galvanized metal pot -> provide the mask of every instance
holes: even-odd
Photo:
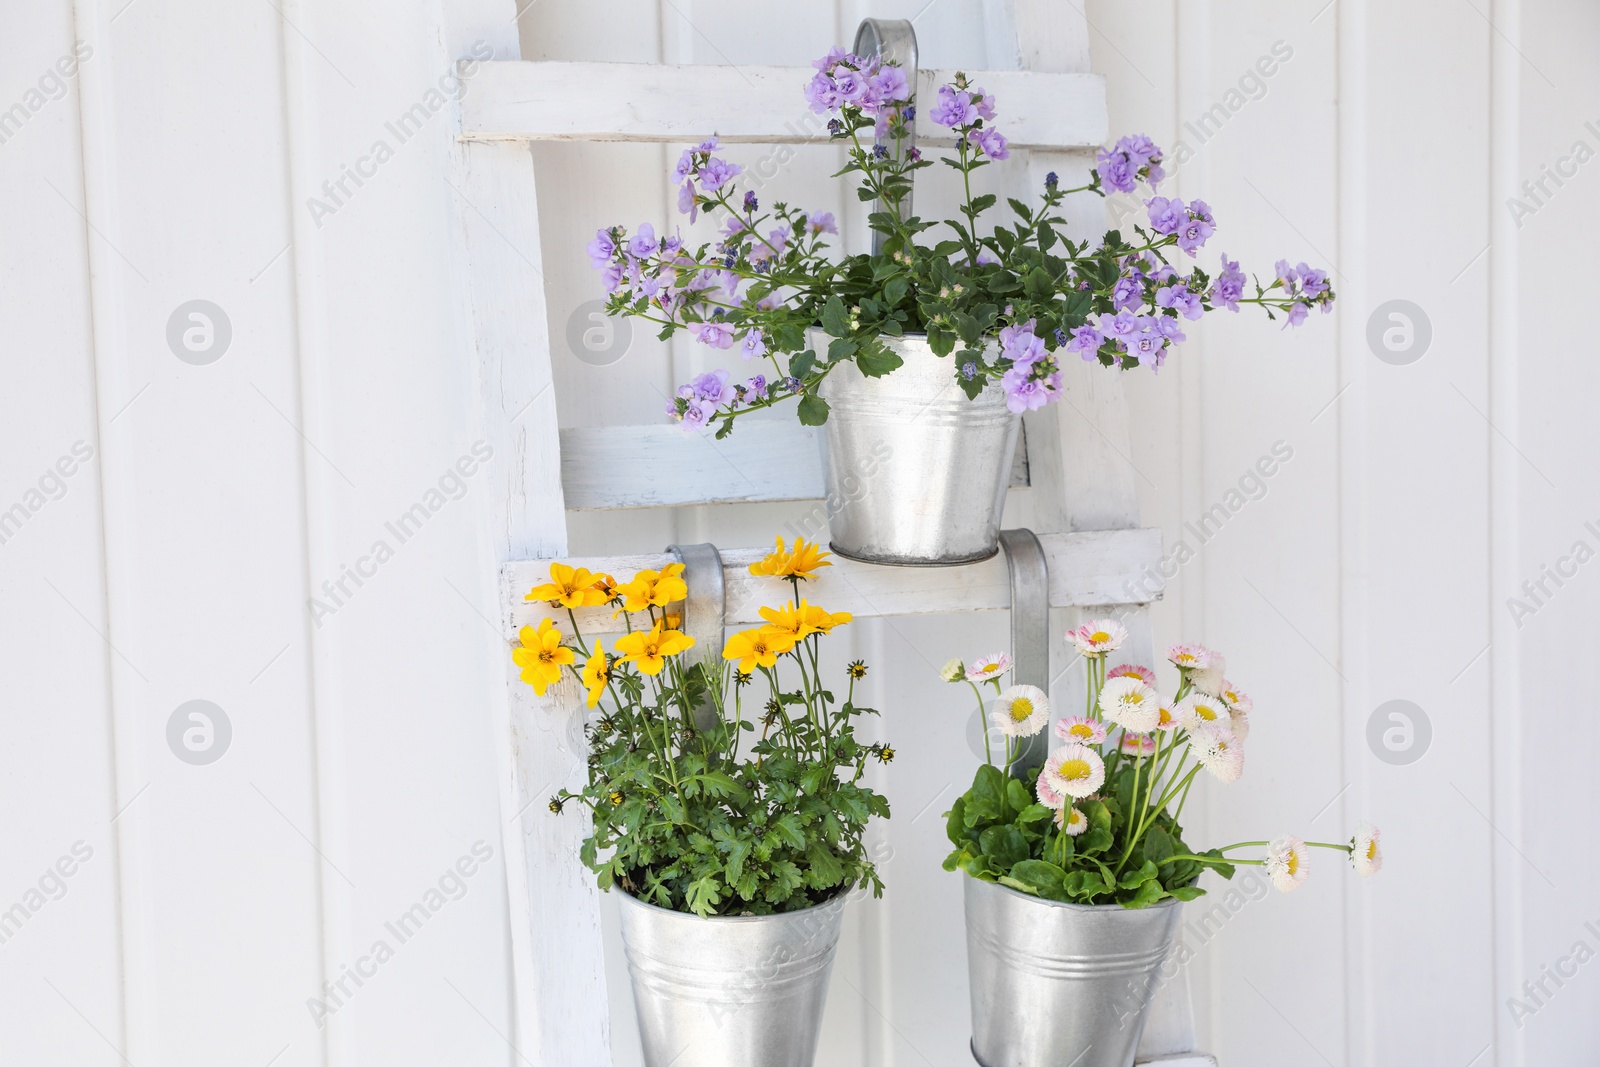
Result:
[[[812,1067],[831,969],[840,932],[844,896],[806,910],[776,916],[703,918],[650,905],[621,892],[621,928],[647,1067]]]
[[[923,334],[883,339],[905,362],[882,378],[867,378],[851,363],[836,368],[824,381],[820,392],[831,408],[821,436],[832,550],[842,556],[871,563],[905,565],[955,565],[993,557],[1022,417],[1007,410],[1003,389],[994,381],[975,400],[968,399],[955,380],[955,357],[936,357]],[[824,354],[830,338],[813,330],[810,344]]]
[[[972,1053],[982,1067],[1036,1067],[1071,1064],[1075,1067],[1132,1067],[1162,962],[1172,946],[1180,916],[1179,902],[1170,900],[1146,909],[1063,904],[1024,894],[998,884],[966,877],[965,906],[973,1027]]]

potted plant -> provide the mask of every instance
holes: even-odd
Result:
[[[823,427],[832,548],[843,556],[881,563],[945,565],[993,556],[1021,413],[1060,399],[1062,362],[1075,357],[1113,368],[1160,367],[1189,324],[1213,310],[1253,304],[1298,326],[1313,306],[1328,312],[1334,297],[1325,272],[1281,261],[1270,284],[1254,283],[1225,255],[1215,276],[1189,263],[1215,233],[1207,203],[1154,195],[1164,176],[1162,151],[1145,136],[1125,137],[1100,155],[1085,185],[1067,189],[1050,173],[1033,204],[1010,198],[1004,225],[985,225],[998,196],[973,187],[980,170],[1010,154],[991,96],[962,75],[939,89],[926,117],[951,131],[956,150],[939,160],[959,174],[964,196],[959,217],[933,223],[908,212],[915,173],[935,163],[913,145],[916,105],[901,67],[834,49],[819,60],[804,96],[848,154],[840,174],[856,181],[877,238],[874,251],[834,258],[826,239],[839,233],[833,215],[778,202],[764,210],[753,190],[740,190],[741,166],[722,157],[715,137],[684,151],[675,168],[680,208],[692,224],[703,213],[720,221],[717,239],[691,247],[679,231],[600,229],[588,250],[608,292],[607,311],[658,323],[663,340],[685,330],[701,343],[761,365],[739,382],[724,369],[698,376],[668,401],[667,412],[688,430],[729,434],[740,417],[794,400],[800,422]],[[1148,222],[1094,241],[1066,236],[1059,206],[1071,192],[1135,192],[1147,187]],[[856,482],[873,471],[865,491]]]
[[[827,554],[800,540],[788,551],[780,538],[777,551],[750,569],[792,585],[787,601],[760,610],[766,624],[729,637],[719,659],[686,665],[694,642],[668,609],[688,594],[679,565],[639,572],[626,582],[553,563],[549,581],[526,596],[566,610],[570,634],[548,618],[524,630],[514,658],[537,693],[567,676],[582,686],[591,712],[587,784],[576,793],[562,788],[549,805],[558,814],[571,802],[587,808],[592,824],[580,855],[603,889],[617,892],[646,1065],[810,1067],[847,892],[858,887],[883,890],[863,838],[871,818],[889,816],[888,800],[861,782],[868,760],[891,761],[893,748],[857,739],[856,720],[875,711],[854,703],[854,685],[868,670],[859,660],[849,665],[840,700],[822,677],[818,646],[831,631],[851,621],[850,613],[830,613],[800,596],[800,585],[828,564]],[[611,605],[628,623],[609,649],[583,638],[574,608]]]
[[[1305,882],[1310,847],[1342,851],[1361,876],[1381,868],[1378,830],[1362,826],[1348,842],[1250,841],[1199,852],[1185,842],[1179,819],[1195,780],[1202,775],[1230,783],[1241,777],[1253,701],[1226,677],[1223,656],[1197,645],[1175,645],[1167,655],[1179,678],[1171,698],[1159,694],[1151,667],[1106,664],[1128,635],[1115,620],[1096,620],[1068,633],[1087,669],[1086,703],[1080,714],[1056,719],[1053,731],[1059,745],[1041,767],[1019,766],[1018,755],[1052,720],[1051,704],[1042,689],[1026,685],[1002,686],[1010,661],[1004,656],[947,664],[941,675],[948,681],[969,684],[1000,743],[985,734],[986,756],[970,788],[947,813],[947,834],[955,847],[943,866],[963,872],[975,1057],[983,1067],[1031,1067],[1049,1062],[1085,1067],[1131,1067],[1160,966],[1172,946],[1182,902],[1204,895],[1197,881],[1207,869],[1230,879],[1239,865],[1262,866],[1276,888],[1288,892]]]

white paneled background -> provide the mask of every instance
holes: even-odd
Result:
[[[537,1063],[515,982],[504,841],[514,823],[495,601],[499,502],[472,449],[486,438],[457,235],[497,211],[454,186],[453,108],[431,95],[461,57],[804,65],[869,15],[915,17],[925,66],[981,68],[1003,53],[998,6],[974,0],[802,3],[795,0],[534,0],[519,16],[509,0],[9,1],[0,38],[0,777],[0,1064],[308,1066]],[[1143,131],[1172,148],[1180,196],[1206,198],[1220,221],[1212,245],[1267,273],[1278,256],[1331,267],[1339,311],[1291,333],[1250,315],[1212,317],[1161,376],[1128,376],[1143,515],[1186,555],[1156,613],[1158,638],[1217,646],[1257,701],[1249,775],[1192,807],[1192,839],[1221,842],[1288,832],[1334,840],[1364,817],[1384,825],[1388,869],[1360,884],[1322,853],[1304,890],[1229,907],[1189,965],[1202,1044],[1227,1067],[1305,1064],[1561,1065],[1600,1062],[1600,818],[1595,783],[1600,512],[1589,259],[1600,231],[1600,13],[1577,0],[1093,1],[1087,5],[1094,69],[1108,77],[1112,131]],[[899,759],[879,775],[897,814],[880,844],[889,897],[852,906],[819,1064],[950,1067],[969,1062],[958,879],[942,872],[942,812],[970,772],[966,706],[932,678],[935,663],[1000,647],[1004,617],[859,623],[847,653],[863,655]],[[670,147],[550,144],[534,149],[543,247],[502,235],[544,280],[561,425],[645,422],[708,354],[636,334],[624,359],[600,368],[576,359],[564,339],[600,292],[581,247],[598,225],[671,219]],[[567,516],[573,552],[599,554],[704,540],[740,546],[819,529],[810,504]],[[862,242],[858,206],[828,181],[834,150],[739,147],[729,154],[762,175],[761,194],[836,211]],[[1420,307],[1432,331],[1427,353],[1408,366],[1380,362],[1368,342],[1369,317],[1393,299]],[[1394,766],[1368,746],[1368,717],[1395,698],[1421,706],[1433,733],[1422,759]],[[166,740],[174,709],[199,698],[224,709],[232,739],[214,764],[182,762]],[[214,363],[184,363],[168,345],[168,319],[193,299],[221,307],[232,338]],[[612,987],[615,1063],[637,1064],[624,983]],[[1247,474],[1275,446],[1290,457],[1259,484]],[[1220,502],[1231,517],[1202,538],[1194,527]],[[399,935],[390,927],[420,902],[429,918]]]

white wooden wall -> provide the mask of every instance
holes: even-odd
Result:
[[[1009,29],[979,0],[823,4],[637,0],[532,5],[514,22],[511,2],[45,0],[11,4],[0,46],[0,105],[27,113],[0,126],[0,512],[22,503],[28,517],[0,543],[0,664],[8,681],[0,714],[0,1063],[537,1064],[536,1019],[513,987],[503,836],[509,826],[502,650],[493,626],[502,488],[476,473],[403,544],[388,529],[485,436],[457,235],[516,205],[470,203],[456,182],[448,109],[400,144],[390,124],[474,50],[531,58],[798,64],[849,38],[862,15],[915,17],[926,66],[990,67]],[[1242,906],[1193,963],[1203,1044],[1226,1064],[1585,1064],[1600,1056],[1600,970],[1585,963],[1517,1024],[1505,1002],[1596,935],[1596,726],[1581,700],[1594,686],[1600,578],[1585,564],[1517,626],[1504,602],[1599,528],[1585,260],[1600,227],[1588,163],[1516,225],[1504,202],[1583,143],[1599,151],[1594,9],[1571,0],[1481,0],[1442,18],[1433,3],[1096,0],[1088,5],[1093,68],[1109,77],[1112,125],[1194,148],[1176,181],[1217,210],[1220,248],[1266,268],[1278,255],[1336,266],[1340,311],[1293,334],[1232,317],[1206,324],[1167,373],[1129,380],[1143,518],[1198,550],[1171,582],[1156,625],[1223,648],[1258,703],[1249,777],[1196,811],[1196,837],[1218,840],[1286,830],[1333,838],[1362,816],[1385,825],[1389,869],[1360,884],[1323,859],[1301,893]],[[852,910],[821,1062],[846,1066],[966,1063],[957,880],[938,872],[944,808],[970,767],[965,711],[931,675],[939,661],[1001,647],[1004,617],[866,623],[853,629],[900,756],[880,777],[898,813],[881,846],[890,898]],[[544,278],[561,425],[644,422],[708,354],[637,336],[620,363],[592,367],[565,349],[567,320],[598,293],[580,246],[600,224],[670,218],[668,147],[543,145],[535,149],[544,252],[519,232],[503,238]],[[703,539],[737,546],[820,529],[810,506],[770,504],[628,516],[568,515],[573,550],[598,555]],[[738,157],[774,176],[762,191],[838,212],[862,240],[858,206],[833,191],[831,149],[748,149]],[[1396,697],[1416,701],[1433,722],[1432,748],[1409,767],[1378,762],[1365,741],[1372,709]],[[1379,363],[1365,342],[1369,314],[1390,299],[1414,301],[1432,320],[1432,348],[1410,367]],[[224,708],[233,739],[215,764],[182,763],[166,744],[168,717],[193,698]],[[165,341],[169,316],[194,298],[225,309],[233,341],[212,365],[182,363]],[[1280,440],[1294,455],[1204,546],[1188,529]],[[305,603],[382,540],[395,551],[318,622]],[[1227,92],[1280,40],[1293,53],[1236,98]],[[306,1003],[341,977],[350,993],[319,1029]],[[616,1063],[634,1063],[625,995],[612,1008]],[[47,74],[78,40],[90,52],[59,93]],[[403,943],[384,924],[437,901],[421,931]],[[373,171],[334,203],[321,188],[349,166]],[[1221,103],[1204,144],[1186,128]],[[480,840],[492,859],[449,875]],[[1010,520],[1033,521],[1023,492]],[[920,189],[920,211],[949,199]]]

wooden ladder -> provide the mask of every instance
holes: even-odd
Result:
[[[728,486],[724,444],[665,425],[558,431],[530,141],[566,140],[692,143],[716,134],[725,143],[795,144],[827,140],[825,128],[798,129],[791,120],[810,68],[499,61],[479,65],[461,102],[456,189],[487,435],[496,453],[496,551],[503,565],[501,624],[506,641],[548,610],[522,599],[556,558],[616,574],[666,564],[668,554],[572,560],[566,541],[565,510],[820,499],[821,466],[795,459],[817,454],[814,431],[787,420],[741,426],[737,436],[739,480]],[[505,653],[507,684],[499,718],[509,740],[506,844],[520,1053],[540,1067],[610,1067],[608,1008],[597,889],[578,859],[584,820],[551,818],[545,804],[552,791],[580,779],[584,763],[582,692],[568,680],[536,699]],[[1035,529],[1048,557],[1052,633],[1061,634],[1082,615],[1114,613],[1130,628],[1132,660],[1155,662],[1147,604],[1161,596],[1159,530],[1140,528],[1124,395],[1118,373],[1072,360],[1061,402],[1025,417],[1026,457],[1013,484],[1031,497]],[[989,39],[1015,42],[973,78],[1005,101],[1011,147],[1028,155],[1025,197],[1041,189],[1046,173],[1081,174],[1108,135],[1104,79],[1089,72],[1088,28],[1081,8],[1054,0],[1016,0],[989,5]],[[1010,608],[1010,588],[1004,556],[959,568],[883,568],[837,559],[815,592],[832,607],[866,617]],[[1197,1067],[1215,1062],[1195,1052],[1187,979],[1181,972],[1158,993],[1138,1062]],[[759,622],[748,566],[758,549],[724,551],[728,624]],[[1072,234],[1099,233],[1106,227],[1103,200],[1080,193],[1064,205]],[[954,71],[922,70],[917,99],[927,101]],[[918,111],[917,138],[923,146],[953,143]],[[1054,684],[1051,694],[1070,705],[1081,671]],[[610,613],[596,610],[584,622],[587,632],[606,633]],[[647,473],[636,461],[646,453],[660,458]]]

